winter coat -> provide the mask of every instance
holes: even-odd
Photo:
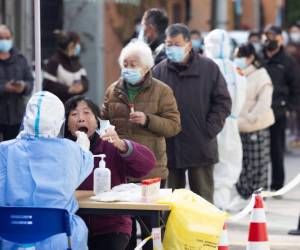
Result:
[[[297,71],[298,67],[296,60],[286,53],[283,48],[279,48],[281,49],[273,56],[269,59],[265,54],[265,67],[272,81],[273,85],[272,108],[275,114],[275,118],[279,117],[284,116],[288,109],[292,110],[298,108],[300,101],[300,81],[299,72]]]
[[[105,160],[107,169],[108,167],[111,171],[111,186],[113,187],[125,183],[128,176],[135,177],[141,177],[147,174],[155,165],[155,159],[153,153],[147,148],[142,145],[132,142],[126,142],[131,144],[131,154],[129,151],[129,155],[122,155],[111,143],[103,141],[98,136],[94,136],[91,142],[91,152],[94,154],[105,154],[106,156]],[[132,223],[130,216],[125,216],[107,215],[103,216],[99,215],[82,215],[78,214],[83,218],[89,229],[89,232],[91,236],[99,234],[116,233],[120,232],[131,235]],[[79,190],[93,190],[93,171],[81,185],[80,184]],[[94,168],[98,167],[99,159],[95,157],[94,164]]]
[[[231,100],[226,85],[225,81],[217,65],[210,59],[204,57],[191,51],[190,59],[186,65],[176,64],[167,59],[156,65],[153,71],[153,75],[170,86],[174,93],[181,116],[182,131],[178,135],[167,140],[167,144],[168,166],[175,168],[185,168],[204,166],[209,166],[218,162],[218,150],[216,136],[222,129],[226,118],[230,113],[231,107]]]
[[[251,65],[243,70],[243,74],[247,77],[247,92],[246,101],[244,105],[241,113],[239,117],[238,122],[240,132],[248,133],[264,129],[270,126],[274,123],[274,115],[273,111],[271,107],[272,101],[272,96],[273,88],[271,80],[267,72],[263,67],[258,69]]]
[[[149,72],[144,82],[140,93],[135,98],[133,104],[134,110],[144,112],[148,118],[147,127],[131,123],[129,120],[130,107],[126,87],[122,79],[119,80],[111,85],[107,90],[105,96],[104,103],[101,109],[101,118],[110,120],[111,124],[115,126],[117,132],[121,138],[129,139],[142,144],[150,148],[156,156],[157,161],[156,166],[145,178],[161,177],[163,179],[167,178],[168,174],[167,163],[166,146],[165,137],[170,137],[176,135],[180,130],[180,117],[172,90],[167,85],[152,77],[152,73]]]
[[[56,53],[50,58],[46,66],[44,73],[43,89],[52,93],[59,97],[63,103],[72,97],[87,92],[88,88],[88,82],[86,70],[82,66],[79,61],[79,57],[75,56],[70,57],[66,55],[64,51],[59,48]],[[84,88],[82,92],[77,94],[72,94],[68,92],[70,86],[76,82],[80,82],[83,84]]]
[[[33,78],[31,69],[26,59],[15,47],[10,50],[10,57],[6,60],[0,60],[0,125],[19,125],[22,121],[25,110],[25,97],[31,94],[33,87]],[[5,92],[4,88],[6,83],[12,80],[19,81],[23,81],[25,84],[25,90],[19,94],[15,93],[11,93]]]

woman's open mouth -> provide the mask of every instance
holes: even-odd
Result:
[[[80,127],[79,126],[78,130],[85,133],[88,133],[88,128],[84,126]]]

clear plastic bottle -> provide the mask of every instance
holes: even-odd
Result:
[[[93,187],[94,194],[97,195],[100,193],[110,191],[111,187],[111,173],[110,169],[106,168],[106,163],[104,159],[107,156],[104,154],[100,154],[98,155],[94,155],[94,157],[100,157],[101,159],[99,162],[99,167],[94,170]]]

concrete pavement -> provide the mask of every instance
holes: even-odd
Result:
[[[297,228],[298,221],[298,217],[300,214],[300,185],[289,192],[281,199],[269,198],[265,201],[267,225],[270,245],[271,250],[300,250],[300,236],[292,236],[287,234],[289,230]],[[232,223],[228,223],[228,234],[230,246],[230,250],[244,250],[246,247],[248,236],[248,228],[250,219],[250,215],[238,222]],[[286,174],[286,183],[294,177],[300,172],[300,151],[292,150],[287,153],[285,158]]]

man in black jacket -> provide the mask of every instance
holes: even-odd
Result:
[[[191,38],[189,28],[182,24],[172,24],[166,31],[166,54],[168,58],[159,63],[153,70],[153,76],[164,82],[172,88],[177,102],[181,117],[182,131],[174,137],[167,139],[167,150],[169,174],[168,183],[169,187],[174,188],[185,188],[185,172],[188,171],[189,182],[191,190],[211,202],[213,201],[214,184],[213,181],[213,165],[218,162],[218,150],[216,136],[223,128],[226,117],[230,114],[231,108],[231,100],[227,88],[226,83],[217,65],[211,60],[200,55],[192,50]]]
[[[153,8],[154,9],[147,10],[144,14],[142,19],[142,23],[144,35],[144,38],[149,45],[153,53],[154,58],[155,60],[155,64],[157,64],[161,61],[166,58],[164,46],[165,36],[165,31],[168,25],[168,18],[165,12],[164,11],[159,9]]]
[[[283,38],[281,29],[276,26],[270,25],[266,27],[264,34],[264,52],[265,66],[270,76],[273,83],[273,91],[272,106],[275,116],[275,123],[270,128],[270,141],[271,151],[272,173],[271,190],[277,190],[283,187],[284,183],[284,151],[285,139],[286,117],[287,111],[295,109],[299,105],[300,97],[300,83],[299,72],[297,72],[297,62],[283,50]]]
[[[17,136],[21,124],[25,109],[25,102],[24,97],[31,93],[33,86],[33,77],[30,68],[26,59],[17,49],[13,47],[13,41],[12,34],[8,27],[4,25],[0,25],[0,134],[2,134],[3,140],[7,140],[15,138]]]

